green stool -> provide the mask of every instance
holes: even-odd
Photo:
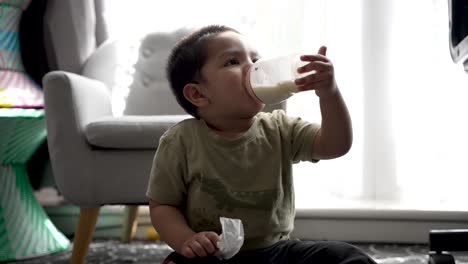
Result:
[[[45,142],[46,136],[46,130],[44,116],[44,110],[28,109],[0,108],[0,262],[17,260],[41,256],[62,251],[68,248],[70,242],[61,232],[57,230],[35,198],[27,175],[26,164],[39,146]]]

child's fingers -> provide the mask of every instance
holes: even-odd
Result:
[[[216,246],[218,241],[219,241],[219,235],[217,233],[213,232],[206,232],[206,236],[212,243],[212,244]]]
[[[319,61],[314,61],[302,66],[297,69],[298,73],[304,73],[314,71],[318,72],[331,71],[333,70],[333,67],[331,63]]]
[[[214,244],[208,236],[208,234],[204,235],[206,236],[201,236],[198,240],[198,241],[203,247],[207,254],[210,255],[214,254],[217,250],[217,247],[215,242]]]
[[[326,56],[327,47],[325,46],[321,46],[319,49],[318,54],[325,56]]]
[[[194,251],[193,251],[189,245],[187,245],[182,248],[180,254],[188,258],[193,258],[197,256]]]
[[[322,72],[320,73],[312,74],[295,80],[295,84],[298,86],[300,90],[309,90],[314,89],[314,86],[321,82],[328,82],[332,79],[331,78],[330,72]]]
[[[301,55],[300,58],[301,61],[307,61],[311,62],[316,61],[328,62],[329,60],[328,58],[322,55],[318,54],[308,54],[304,55]]]
[[[325,46],[321,46],[317,54],[309,54],[301,55],[300,58],[303,61],[321,61],[328,62],[329,60],[326,56],[327,47]]]
[[[194,252],[196,256],[200,257],[204,257],[208,256],[208,252],[206,251],[204,246],[199,241],[195,240],[189,244],[189,246],[193,252]]]

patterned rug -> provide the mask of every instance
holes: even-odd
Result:
[[[171,250],[167,245],[159,241],[133,241],[128,244],[124,244],[117,240],[108,240],[104,241],[93,241],[90,247],[86,261],[86,263],[133,263],[144,264],[148,263],[157,264],[161,263]],[[380,264],[427,264],[428,260],[428,250],[426,245],[405,245],[383,244],[354,244],[362,249],[376,260]],[[39,264],[62,263],[68,263],[71,253],[71,246],[68,250],[52,255],[16,262],[15,263]],[[458,264],[468,264],[468,253],[464,251],[464,254],[454,255]]]

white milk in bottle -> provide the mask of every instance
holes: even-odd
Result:
[[[300,60],[300,54],[294,54],[292,55],[279,57],[271,59],[259,60],[253,64],[247,73],[246,78],[246,87],[250,94],[265,104],[274,104],[285,100],[298,92],[298,89],[294,82],[294,80],[308,74],[299,74],[297,71],[298,68],[308,63]]]

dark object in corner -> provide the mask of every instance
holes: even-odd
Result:
[[[42,77],[49,71],[49,67],[45,51],[43,28],[43,19],[47,4],[47,0],[35,0],[30,2],[29,6],[27,8],[22,14],[19,27],[19,38],[21,54],[21,58],[26,72],[39,87],[42,87]]]
[[[452,59],[455,63],[463,63],[465,71],[468,73],[468,0],[448,0],[449,22],[449,44],[450,52]]]
[[[468,230],[431,230],[429,236],[429,252],[430,250],[429,258],[429,264],[455,264],[455,261],[453,257],[449,252],[458,251],[468,251]]]

